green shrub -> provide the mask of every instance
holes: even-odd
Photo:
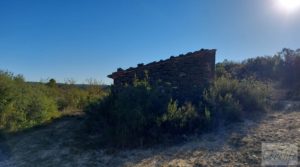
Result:
[[[76,110],[84,108],[86,104],[85,104],[87,97],[87,92],[72,85],[64,85],[62,90],[61,91],[62,98],[64,103],[64,110]],[[61,105],[60,107],[62,107]]]
[[[267,56],[251,58],[247,59],[240,63],[241,62],[236,62],[228,61],[226,60],[221,63],[217,63],[216,66],[216,76],[219,77],[223,76],[224,77],[230,77],[241,80],[242,79],[246,79],[250,77],[252,77],[256,79],[257,80],[263,81],[278,80],[283,77],[284,71],[285,69],[284,64],[284,60],[282,56],[276,55],[272,56]]]
[[[117,93],[112,93],[101,102],[97,105],[91,109],[90,118],[89,122],[90,124],[89,128],[95,130],[103,128],[102,132],[105,141],[120,147],[125,146],[131,146],[142,145],[145,143],[151,143],[156,141],[155,137],[157,137],[159,132],[157,126],[158,116],[162,115],[166,107],[167,101],[166,97],[161,96],[154,91],[150,87],[143,85],[138,85],[134,86],[129,86],[125,88]]]
[[[231,77],[240,80],[246,79],[250,77],[260,81],[267,82],[278,85],[280,89],[284,89],[289,91],[286,97],[295,100],[300,99],[300,66],[300,49],[294,50],[285,48],[273,56],[266,56],[260,57],[250,58],[242,62],[233,62],[225,60],[224,62],[216,64],[216,76],[219,77],[223,76],[224,77]]]
[[[32,127],[38,125],[58,116],[59,116],[56,105],[55,101],[51,98],[46,95],[44,86],[34,86],[27,84],[21,76],[14,76],[13,74],[6,72],[0,72],[0,129],[6,131],[16,131]]]
[[[96,80],[90,79],[88,80],[88,84],[86,85],[75,85],[75,81],[72,80],[67,82],[64,84],[57,84],[55,80],[54,79],[50,79],[48,83],[44,84],[46,85],[46,89],[44,90],[48,96],[52,97],[55,101],[57,105],[59,111],[61,111],[64,113],[68,113],[77,112],[84,109],[84,108],[90,104],[95,102],[103,98],[108,93],[101,87],[101,83]]]
[[[167,111],[163,114],[160,120],[160,124],[163,130],[164,128],[165,132],[166,133],[179,134],[183,133],[187,133],[193,131],[196,127],[195,123],[199,125],[199,122],[197,122],[198,114],[196,108],[190,103],[186,103],[180,107],[178,106],[178,102],[176,101],[170,100],[167,107]]]
[[[240,120],[241,116],[247,112],[260,111],[264,110],[267,91],[266,85],[250,79],[241,81],[224,77],[216,78],[215,83],[207,90],[203,94],[200,105],[196,105],[189,102],[179,102],[176,100],[172,100],[172,93],[165,93],[169,91],[163,91],[159,85],[154,86],[150,86],[146,80],[139,81],[135,81],[133,85],[128,85],[121,88],[112,88],[111,94],[89,108],[87,113],[88,117],[87,122],[89,131],[98,134],[102,134],[99,142],[105,145],[109,145],[117,147],[132,146],[139,146],[158,142],[166,138],[196,132],[200,130],[205,130],[211,127],[215,123],[224,121],[229,122]]]
[[[177,101],[169,100],[171,99],[171,95],[162,90],[158,87],[150,86],[146,80],[139,81],[135,81],[133,85],[127,85],[121,89],[113,87],[110,95],[106,97],[101,101],[90,107],[87,113],[89,117],[87,121],[88,126],[88,130],[98,134],[102,134],[100,143],[107,145],[107,144],[115,147],[136,146],[141,146],[158,142],[171,135],[178,135],[191,132],[195,129],[198,116],[196,108],[190,103],[179,105]]]
[[[88,104],[94,103],[100,100],[108,94],[108,90],[107,92],[101,85],[103,85],[102,82],[98,81],[94,79],[87,79],[87,86],[85,90],[87,93],[86,101],[85,102],[85,106],[90,105]]]
[[[241,116],[246,113],[256,112],[260,111],[264,111],[266,106],[266,101],[268,93],[268,87],[264,84],[260,82],[250,79],[245,79],[241,81],[235,79],[231,79],[226,77],[220,77],[215,80],[214,85],[204,92],[202,104],[202,108],[208,113],[210,118],[217,122],[221,120],[230,121],[235,121],[240,120]]]
[[[42,124],[65,114],[68,114],[74,111],[78,112],[90,104],[98,101],[106,95],[106,93],[100,85],[100,83],[91,79],[88,85],[75,85],[74,81],[64,84],[57,84],[54,79],[50,79],[48,83],[45,84],[41,83],[27,83],[21,75],[17,75],[7,72],[0,71],[0,131],[11,132],[18,131]]]
[[[31,95],[29,95],[30,100],[29,101],[28,105],[27,105],[25,110],[27,119],[32,123],[32,125],[40,124],[51,119],[56,117],[59,116],[59,113],[58,113],[56,104],[54,100],[54,99],[49,98],[42,92],[33,88],[33,89],[35,92]]]

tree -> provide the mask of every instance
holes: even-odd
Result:
[[[52,88],[57,86],[56,80],[52,78],[53,79],[50,79],[48,83],[46,85],[50,87],[52,87]]]

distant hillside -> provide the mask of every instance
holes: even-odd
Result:
[[[76,87],[85,89],[91,85],[88,84],[72,84]],[[27,81],[26,83],[33,85],[43,84],[47,84],[42,82]],[[101,88],[106,90],[109,89],[110,85],[102,84],[103,85],[99,85],[100,87]],[[64,86],[69,85],[68,83],[55,83],[60,87]]]

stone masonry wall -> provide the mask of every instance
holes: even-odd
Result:
[[[146,65],[140,64],[135,68],[130,68],[126,70],[118,69],[118,71],[111,74],[107,77],[114,79],[114,85],[118,87],[128,84],[131,85],[135,77],[139,79],[144,79],[147,72],[150,84],[154,84],[160,82],[167,84],[183,95],[188,94],[189,90],[193,90],[198,88],[202,88],[209,84],[213,81],[214,77],[215,67],[215,58],[216,50],[206,50],[202,49],[195,52],[191,52],[184,55],[180,55],[176,57],[171,56],[168,60],[162,60],[158,62],[153,62]]]

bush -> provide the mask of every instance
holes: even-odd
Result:
[[[258,81],[250,79],[245,79],[240,81],[235,79],[232,79],[224,77],[220,77],[215,80],[214,85],[204,92],[202,104],[202,107],[214,122],[215,123],[222,121],[220,120],[231,121],[236,121],[240,120],[241,116],[246,113],[256,112],[265,110],[267,97],[268,93],[268,87],[264,84]]]
[[[246,79],[250,77],[254,78],[257,80],[274,84],[279,84],[281,89],[285,89],[289,91],[288,98],[296,100],[300,98],[300,81],[299,77],[300,73],[300,49],[294,50],[285,48],[273,56],[267,56],[252,58],[246,60],[240,63],[238,62],[233,62],[225,60],[225,61],[216,65],[216,76],[219,77],[223,76],[224,77],[231,77],[239,80]]]
[[[63,111],[71,112],[81,110],[92,102],[100,100],[106,93],[98,83],[94,80],[87,85],[78,86],[73,83],[65,84],[57,84],[54,79],[50,79],[48,83],[45,84],[41,83],[27,83],[21,75],[17,75],[7,72],[0,71],[0,131],[13,132],[18,131],[38,125],[42,124],[52,119],[62,116]]]
[[[149,87],[142,85],[136,86],[129,86],[125,88],[121,91],[117,93],[113,93],[107,97],[98,105],[92,109],[91,117],[89,118],[93,120],[87,121],[94,124],[89,127],[95,130],[99,128],[103,129],[102,133],[105,141],[120,147],[133,145],[143,145],[144,143],[155,142],[157,136],[158,130],[157,125],[157,121],[158,116],[164,112],[165,106],[165,98],[161,97],[149,88]]]
[[[57,103],[61,105],[59,107],[63,110],[70,110],[72,111],[79,110],[85,107],[86,106],[87,96],[87,92],[74,86],[75,85],[64,85],[60,91],[61,93],[61,98],[59,103]]]
[[[34,87],[30,85],[25,82],[22,76],[14,76],[13,74],[6,72],[0,72],[0,129],[6,131],[16,131],[32,127],[39,124],[43,123],[55,117],[59,116],[56,105],[55,101],[51,98],[46,95],[44,91],[46,87],[42,86],[38,86]]]
[[[77,112],[84,109],[84,108],[90,104],[95,102],[103,98],[107,94],[105,90],[101,87],[101,84],[97,80],[89,79],[87,85],[75,85],[75,81],[71,80],[67,82],[64,84],[57,84],[55,80],[54,79],[50,79],[48,83],[44,84],[47,86],[45,90],[46,94],[54,99],[57,105],[59,111],[61,111],[65,113]]]
[[[128,85],[122,88],[112,88],[111,94],[102,100],[89,107],[87,113],[88,117],[87,122],[89,131],[95,134],[101,134],[100,143],[104,145],[108,145],[116,147],[139,146],[156,143],[164,139],[181,135],[205,130],[222,121],[231,122],[238,121],[246,113],[264,110],[267,93],[267,89],[265,85],[260,82],[249,79],[240,81],[235,79],[231,79],[226,77],[221,77],[216,79],[215,83],[208,89],[204,92],[200,101],[200,105],[196,105],[189,102],[182,102],[176,100],[172,100],[172,93],[166,93],[165,89],[158,85],[154,86],[150,86],[146,80],[139,81],[135,81],[133,85]]]
[[[300,73],[300,49],[296,50],[287,49],[283,49],[279,54],[283,57],[284,57],[284,70],[283,74],[285,74],[282,76],[283,80],[282,83],[283,87],[288,88],[289,92],[287,97],[295,100],[299,100],[300,98],[300,77],[299,79]]]
[[[165,132],[164,133],[178,134],[187,133],[192,131],[196,129],[195,123],[196,124],[200,122],[197,122],[198,114],[196,108],[190,103],[186,103],[182,106],[180,107],[178,106],[178,102],[171,99],[169,103],[168,102],[167,110],[162,116],[160,120],[160,124],[162,128]]]
[[[111,94],[98,103],[89,108],[88,113],[89,117],[87,121],[89,131],[95,132],[97,134],[103,134],[100,143],[107,145],[108,144],[115,147],[136,146],[141,146],[158,142],[170,135],[179,135],[185,133],[191,132],[195,126],[194,125],[198,116],[196,109],[190,102],[182,105],[178,105],[177,101],[169,100],[172,98],[169,94],[157,87],[152,87],[144,80],[140,81],[136,81],[133,85],[128,85],[122,89],[112,88]]]

